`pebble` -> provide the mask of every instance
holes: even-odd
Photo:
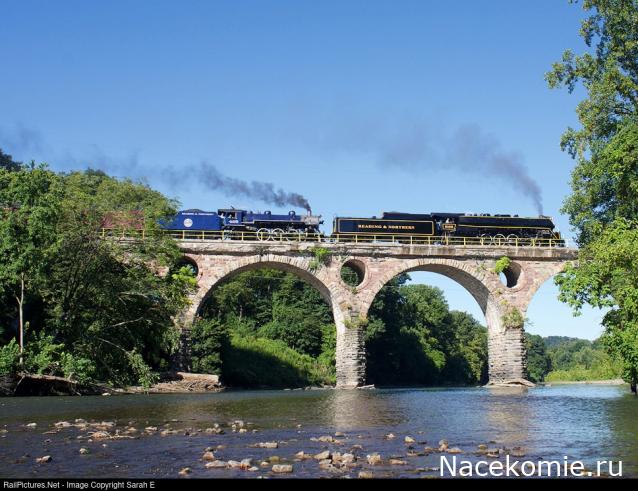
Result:
[[[213,452],[211,451],[207,451],[203,454],[202,459],[202,460],[207,461],[213,461],[217,460]]]
[[[397,437],[392,433],[388,433],[390,434],[385,435],[385,439],[389,440],[394,439]]]
[[[205,464],[206,469],[207,468],[225,468],[227,467],[227,463],[223,461],[219,460],[214,460],[216,461],[209,462]]]
[[[408,463],[407,461],[398,459],[390,459],[389,463],[391,464],[389,465],[407,465]]]
[[[112,435],[107,432],[103,431],[97,431],[90,434],[90,437],[95,440],[99,440],[110,439]]]
[[[191,473],[192,472],[191,468],[187,467],[185,467],[179,471],[179,475],[187,475]]]
[[[90,450],[88,448],[84,447],[83,447],[79,449],[79,453],[82,455],[85,455],[90,454]]]
[[[293,466],[288,464],[284,464],[286,465],[273,465],[271,470],[275,473],[292,473],[293,471]]]
[[[36,462],[39,463],[47,463],[51,462],[52,458],[50,455],[46,455],[38,458],[36,458]]]
[[[37,427],[37,423],[30,423],[25,425],[28,428],[35,428]]]
[[[370,479],[374,478],[374,476],[372,472],[366,471],[360,471],[358,475],[358,478],[361,479]]]
[[[374,454],[369,454],[366,456],[367,462],[371,465],[375,465],[381,462],[381,458],[380,454],[376,453],[372,453]]]
[[[327,451],[324,451],[315,455],[314,458],[315,459],[320,461],[325,460],[330,458],[330,451],[326,450]]]
[[[415,439],[413,437],[409,436],[405,436],[404,441],[406,443],[415,443]]]
[[[277,442],[261,442],[256,444],[256,447],[260,448],[275,449],[279,446]]]
[[[345,453],[341,456],[341,460],[344,464],[353,463],[356,459],[355,455],[351,453]]]
[[[447,451],[448,447],[448,441],[443,439],[439,441],[439,451],[443,452]]]
[[[460,454],[464,452],[458,447],[454,447],[446,451],[449,453],[452,454]]]

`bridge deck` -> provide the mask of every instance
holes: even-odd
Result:
[[[563,260],[568,261],[577,259],[578,249],[565,247],[525,247],[509,245],[439,245],[388,243],[302,242],[267,242],[222,240],[177,240],[180,248],[185,252],[208,254],[248,255],[257,254],[284,254],[292,252],[311,254],[314,248],[321,247],[329,250],[335,255],[364,256],[425,257],[497,258],[506,256],[512,259],[544,260],[557,261]]]

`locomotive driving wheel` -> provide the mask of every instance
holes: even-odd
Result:
[[[257,240],[262,241],[268,241],[270,238],[270,230],[265,228],[260,228],[256,233]]]
[[[505,245],[507,242],[507,238],[502,234],[498,234],[494,236],[494,243],[497,245]]]
[[[272,229],[271,236],[273,240],[281,242],[281,241],[288,240],[285,235],[285,232],[281,229],[278,228],[273,230]]]

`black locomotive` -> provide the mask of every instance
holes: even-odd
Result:
[[[430,242],[435,238],[440,242],[450,242],[450,239],[469,238],[474,242],[482,244],[505,243],[527,244],[547,242],[553,245],[565,245],[551,218],[547,216],[529,217],[521,217],[517,215],[491,214],[438,213],[419,214],[394,212],[384,212],[380,218],[374,217],[368,218],[336,217],[333,223],[333,235],[339,237],[354,236],[379,240],[396,240],[401,241],[407,237],[414,239],[426,239]]]

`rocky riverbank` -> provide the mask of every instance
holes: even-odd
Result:
[[[170,393],[195,393],[218,392],[224,389],[217,375],[184,373],[180,372],[163,373],[159,382],[148,388],[133,386],[125,388],[114,388],[104,384],[82,383],[66,378],[53,376],[22,373],[0,377],[0,396],[40,396],[103,395],[151,393],[157,394]]]
[[[386,477],[439,477],[440,456],[462,456],[466,458],[494,461],[502,460],[508,455],[519,458],[524,457],[527,451],[520,447],[507,448],[493,440],[471,445],[466,442],[461,446],[444,439],[433,442],[426,441],[421,430],[408,435],[389,433],[375,435],[337,431],[330,434],[320,434],[299,424],[296,429],[284,434],[261,428],[250,422],[239,420],[213,424],[205,428],[186,427],[183,421],[171,420],[159,425],[147,425],[142,421],[91,421],[76,419],[69,421],[65,420],[46,425],[33,422],[0,429],[0,439],[19,437],[25,443],[18,453],[11,452],[1,459],[4,476],[40,477],[73,475],[98,476],[131,475],[131,468],[142,454],[167,461],[150,462],[148,471],[155,477],[257,477],[261,478],[284,477],[346,477],[363,478]]]

